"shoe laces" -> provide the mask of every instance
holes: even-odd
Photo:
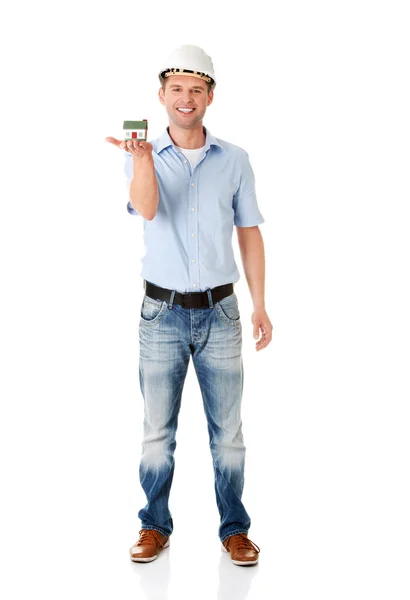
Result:
[[[138,541],[138,545],[158,545],[161,547],[163,546],[163,542],[161,540],[159,536],[159,532],[155,530],[149,530],[141,529],[139,532],[140,537]]]
[[[255,548],[259,554],[260,548],[253,542],[244,534],[240,533],[230,537],[228,544],[233,550],[238,550],[243,549],[247,550],[249,549],[254,550]]]

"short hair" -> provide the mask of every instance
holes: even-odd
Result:
[[[201,81],[204,81],[207,87],[207,95],[208,93],[208,96],[212,89],[212,84],[209,82],[202,80],[201,78]],[[163,92],[165,92],[166,82],[171,78],[169,77],[167,78],[163,78],[162,81],[162,88]]]

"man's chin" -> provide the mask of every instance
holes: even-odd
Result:
[[[187,129],[192,128],[196,126],[202,121],[202,117],[197,115],[195,119],[178,118],[178,116],[170,115],[169,116],[170,118],[173,123],[179,127]]]
[[[176,115],[175,115],[179,122],[186,123],[191,123],[198,122],[198,116],[197,111],[194,111],[194,113],[190,113],[189,116],[185,116],[177,111],[176,110]],[[200,121],[200,116],[199,119]]]

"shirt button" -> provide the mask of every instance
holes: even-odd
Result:
[[[196,259],[192,259],[193,264],[195,261],[196,263]]]
[[[195,211],[195,207],[194,209],[192,206],[191,211]]]
[[[196,283],[191,284],[194,286],[192,287],[196,287]]]
[[[196,185],[193,183],[191,183],[191,187],[194,187]]]
[[[184,164],[188,163],[187,162],[187,160],[184,160]]]
[[[192,235],[193,239],[194,238],[196,234],[194,232]]]

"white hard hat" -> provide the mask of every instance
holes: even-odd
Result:
[[[161,85],[167,76],[178,75],[193,76],[205,80],[211,84],[211,89],[215,89],[216,81],[211,57],[206,54],[202,48],[194,45],[182,45],[173,51],[168,57],[163,68],[158,74]]]

